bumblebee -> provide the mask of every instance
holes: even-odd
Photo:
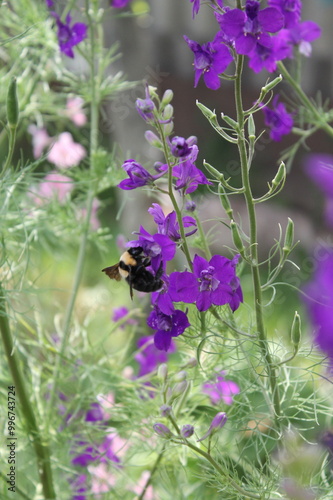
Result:
[[[164,285],[161,277],[163,273],[163,263],[162,261],[155,275],[146,269],[151,263],[150,258],[144,255],[142,247],[131,247],[121,255],[119,263],[101,270],[110,278],[120,282],[122,278],[126,280],[130,287],[130,296],[133,301],[133,289],[139,291],[148,293],[159,290]]]

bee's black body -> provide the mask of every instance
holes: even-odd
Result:
[[[130,294],[133,299],[133,289],[139,291],[148,293],[159,290],[163,285],[161,278],[163,271],[163,264],[162,261],[159,268],[155,275],[146,269],[150,264],[150,259],[144,255],[142,247],[132,247],[123,253],[118,264],[101,270],[106,273],[110,278],[119,281],[122,277],[127,281],[130,287]]]

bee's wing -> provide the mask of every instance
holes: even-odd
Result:
[[[106,272],[104,273],[111,279],[115,279],[113,280],[119,281],[121,280],[121,276],[119,272],[119,263],[116,264],[112,266],[108,267],[107,267],[102,270],[102,272]]]

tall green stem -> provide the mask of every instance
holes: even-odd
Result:
[[[4,290],[0,283],[0,329],[5,352],[7,358],[8,364],[14,383],[25,420],[28,432],[34,448],[37,459],[37,466],[38,472],[42,486],[43,494],[45,499],[51,500],[56,498],[53,484],[52,471],[50,461],[50,451],[47,443],[38,426],[28,394],[23,375],[19,367],[20,363],[17,353],[14,347],[6,309],[6,299]]]
[[[279,418],[281,413],[279,392],[277,382],[275,370],[273,366],[265,331],[263,316],[261,283],[260,278],[258,258],[257,225],[255,206],[251,186],[249,174],[250,166],[248,163],[247,152],[244,128],[245,123],[242,99],[242,82],[243,56],[238,56],[236,72],[235,87],[235,98],[237,117],[240,131],[238,138],[238,147],[241,165],[241,169],[244,192],[248,212],[250,231],[250,254],[252,278],[254,293],[255,306],[256,326],[260,346],[266,366],[273,398],[273,404],[277,425],[279,428]]]
[[[101,41],[100,33],[97,32],[96,24],[90,15],[89,10],[89,0],[86,0],[86,14],[88,19],[90,38],[90,53],[89,57],[90,69],[90,85],[91,91],[90,120],[90,168],[93,180],[90,187],[87,195],[86,216],[83,225],[83,229],[72,288],[64,319],[63,334],[59,352],[58,353],[53,375],[53,385],[51,395],[49,401],[48,415],[50,416],[54,405],[61,368],[69,340],[71,328],[72,317],[78,292],[82,277],[86,253],[88,238],[90,227],[90,221],[93,203],[96,192],[96,184],[97,180],[94,178],[96,153],[98,146],[98,134],[99,104],[100,98],[99,93],[101,77],[99,67],[99,60],[96,56],[96,42]]]

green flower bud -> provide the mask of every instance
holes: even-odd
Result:
[[[233,240],[234,243],[236,248],[242,256],[243,255],[244,255],[245,248],[244,247],[243,242],[239,233],[238,226],[232,219],[230,223],[230,224]]]
[[[157,374],[159,380],[163,383],[164,383],[167,381],[168,373],[168,368],[166,364],[164,363],[163,363],[159,366]]]
[[[204,115],[209,121],[214,121],[215,123],[217,122],[217,118],[216,113],[197,101],[196,100],[196,104],[197,106]]]
[[[255,132],[256,132],[254,119],[252,114],[251,114],[248,119],[248,132],[249,138],[255,138]]]
[[[285,180],[286,174],[286,168],[284,162],[281,162],[281,163],[278,170],[276,175],[275,176],[272,181],[272,187],[276,187],[280,185],[279,184]]]
[[[186,380],[187,376],[187,372],[185,370],[181,370],[181,371],[176,374],[175,373],[174,379],[175,381],[180,382],[184,380]]]
[[[283,249],[282,249],[285,254],[289,254],[292,248],[294,237],[294,223],[292,219],[288,217],[288,222],[286,230],[284,244]]]
[[[10,83],[8,88],[7,99],[7,119],[9,127],[15,129],[17,126],[19,118],[19,108],[17,96],[17,90],[16,77],[13,77]]]
[[[174,399],[177,397],[182,395],[186,390],[188,386],[188,382],[186,380],[182,380],[184,381],[179,382],[174,386],[172,390],[172,394],[171,398]]]
[[[221,175],[224,175],[216,169],[204,160],[203,163],[203,164],[205,167],[209,172],[215,179],[219,180],[221,179]]]
[[[162,107],[164,107],[172,101],[174,94],[172,90],[171,89],[167,89],[164,93],[161,101]]]
[[[162,423],[157,423],[153,425],[153,428],[156,434],[157,434],[161,437],[167,439],[172,437],[173,435],[173,434],[169,428],[165,425]]]
[[[294,346],[295,350],[298,350],[299,342],[300,344],[301,334],[301,320],[299,315],[296,310],[295,313],[291,329],[291,340]]]
[[[168,120],[172,118],[174,113],[174,109],[172,105],[171,104],[167,104],[164,109],[162,114],[163,120]]]
[[[279,84],[282,80],[283,79],[281,75],[280,75],[274,79],[274,80],[263,87],[262,86],[261,92],[263,96],[264,96],[269,92],[274,89],[275,86]]]
[[[238,122],[234,120],[230,117],[221,113],[221,116],[224,121],[233,129],[238,131],[239,130],[239,126]]]
[[[232,213],[233,215],[231,204],[230,206],[229,198],[222,184],[219,184],[218,190],[221,203],[227,215],[231,218],[232,218]]]

